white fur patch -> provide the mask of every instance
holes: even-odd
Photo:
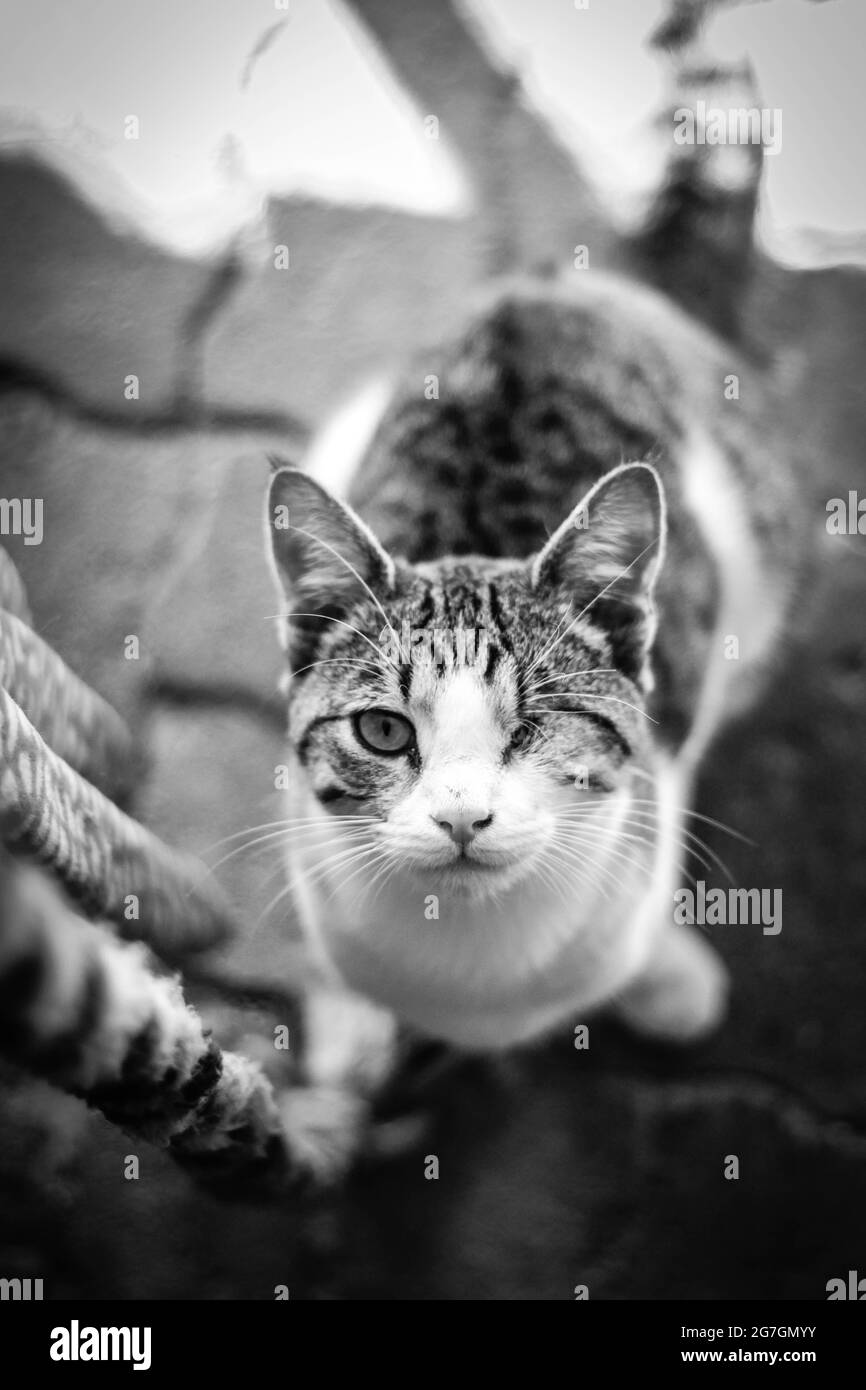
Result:
[[[369,381],[332,414],[312,442],[305,458],[305,471],[338,496],[345,496],[391,398],[392,386],[386,378],[377,378]]]
[[[760,547],[751,526],[740,483],[720,448],[704,435],[696,432],[687,444],[679,462],[684,500],[708,549],[716,563],[720,587],[719,615],[693,727],[681,755],[692,767],[700,757],[731,707],[731,689],[744,673],[762,660],[780,624],[780,606],[773,581],[761,559]],[[739,644],[739,657],[729,660],[725,654],[725,638],[735,637]]]

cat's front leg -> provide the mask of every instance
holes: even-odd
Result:
[[[301,1072],[302,1084],[283,1094],[284,1117],[296,1156],[318,1183],[330,1183],[344,1177],[361,1150],[371,1121],[371,1104],[395,1073],[398,1057],[396,1020],[392,1014],[338,984],[312,985],[302,1001],[304,1042]]]
[[[389,1011],[337,983],[312,987],[303,1000],[304,1042],[303,1074],[310,1085],[345,1089],[367,1099],[373,1099],[392,1076],[397,1060],[397,1021]]]
[[[615,1009],[624,1022],[637,1031],[660,1041],[683,1043],[698,1041],[718,1027],[726,1012],[729,985],[727,969],[721,959],[693,927],[668,925],[659,932],[650,957],[641,974],[615,1001]]]

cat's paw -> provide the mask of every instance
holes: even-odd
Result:
[[[296,1166],[318,1186],[332,1186],[345,1178],[361,1150],[369,1120],[369,1105],[363,1098],[343,1088],[316,1085],[291,1088],[283,1092],[279,1101],[288,1147]]]
[[[313,1086],[351,1091],[372,1098],[393,1075],[397,1062],[397,1026],[393,1015],[358,995],[342,990],[328,991],[322,989],[310,992],[305,1001],[306,1041],[304,1056],[304,1071]]]
[[[643,1035],[662,1042],[685,1044],[701,1041],[720,1026],[727,1012],[729,989],[728,971],[721,959],[697,934],[677,927],[665,935],[663,948],[644,974],[615,1001],[614,1010],[627,1025]]]

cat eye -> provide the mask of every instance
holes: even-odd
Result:
[[[509,743],[509,751],[519,751],[527,747],[532,740],[536,730],[527,723],[521,723],[514,732]]]
[[[414,741],[415,734],[412,724],[402,716],[386,709],[370,709],[355,715],[353,721],[355,733],[362,745],[374,752],[386,755],[395,755],[407,751]]]

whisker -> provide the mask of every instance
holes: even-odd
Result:
[[[631,866],[644,869],[650,879],[655,873],[655,866],[651,864],[646,864],[642,861],[632,856],[626,856],[627,861]],[[615,842],[646,844],[645,840],[614,831],[613,838]],[[696,882],[694,875],[688,874],[683,860],[677,859],[675,864],[678,874],[692,882]],[[607,833],[596,827],[595,832],[599,842],[604,843]],[[686,846],[677,846],[686,853],[690,852]]]
[[[530,666],[526,674],[528,675],[563,641],[574,626],[597,601],[633,568],[653,546],[658,544],[660,538],[656,535],[634,559],[607,583],[576,616],[567,627]]]
[[[337,892],[345,889],[357,876],[373,867],[390,852],[388,846],[376,845],[370,847],[365,851],[361,851],[357,857],[360,862],[350,875],[336,883],[325,902],[330,902]],[[375,856],[370,864],[366,861],[370,854]],[[351,861],[341,867],[346,868],[351,867]]]
[[[585,884],[590,892],[600,892],[606,900],[610,900],[609,894],[604,884],[600,881],[599,874],[600,864],[588,856],[579,852],[577,845],[560,841],[554,836],[550,841],[555,846],[560,859],[564,858],[569,865],[572,873],[577,875],[581,883]],[[609,866],[604,866],[607,876],[617,890],[621,884]],[[549,855],[548,864],[552,871],[558,865]],[[560,863],[560,870],[565,874]]]
[[[347,866],[357,858],[371,852],[380,847],[368,843],[349,847],[328,856],[324,859],[310,866],[303,866],[302,872],[307,880],[313,885],[328,876],[334,869]]]
[[[321,821],[303,826],[285,826],[255,838],[251,841],[237,846],[223,856],[213,864],[207,866],[212,873],[237,856],[243,854],[263,845],[278,840],[284,840],[289,843],[294,842],[296,837],[305,833],[312,833],[321,825],[322,830],[326,828],[326,824]],[[349,835],[350,827],[346,826],[343,831],[343,835]],[[359,826],[359,831],[363,828]]]
[[[557,879],[562,886],[562,898],[567,903],[571,902],[573,886],[561,861],[563,854],[570,868],[571,873],[576,875],[581,883],[585,885],[590,893],[600,892],[605,899],[609,901],[609,895],[604,885],[593,872],[595,866],[587,856],[578,854],[575,848],[557,843],[556,847],[560,856],[560,861],[555,860],[551,852],[545,848],[544,855],[548,869],[555,882]]]
[[[589,849],[596,849],[601,845],[604,849],[606,854],[610,855],[630,868],[639,867],[650,874],[654,872],[653,868],[616,847],[616,837],[598,835],[594,837],[590,835],[586,836],[570,834],[557,836],[555,832],[551,837],[562,848],[579,845]],[[594,861],[596,867],[609,869],[609,865],[603,865],[600,860]],[[619,888],[622,882],[609,870]]]
[[[355,567],[339,552],[327,542],[320,537],[300,527],[290,525],[290,529],[320,545],[342,563],[358,581],[369,596],[385,621],[386,626],[391,636],[399,641],[393,626],[384,608],[370,586],[363,578]]]
[[[539,691],[545,686],[559,680],[596,674],[619,674],[615,668],[588,668],[590,669],[551,674],[543,679],[533,683],[532,692]]]
[[[725,823],[697,812],[688,807],[676,806],[674,809],[681,813],[702,821],[754,848],[759,848],[759,843]],[[652,774],[641,768],[633,768],[632,771],[652,782],[654,779]],[[662,804],[655,798],[634,799],[640,801],[646,804],[658,805]]]
[[[562,628],[563,623],[566,621],[573,605],[573,600],[569,599],[564,612],[560,617],[555,629],[550,643],[529,666],[525,674],[528,679],[545,658],[548,652],[555,649],[554,645]]]
[[[568,900],[565,876],[561,873],[557,874],[554,869],[553,861],[544,853],[536,860],[535,871],[546,888],[566,904]]]
[[[315,667],[328,664],[342,664],[354,666],[370,671],[377,675],[381,675],[382,667],[375,665],[371,662],[363,661],[358,658],[344,657],[330,658],[316,660],[303,667],[293,671],[291,676],[294,678]]]
[[[277,906],[294,888],[294,883],[290,880],[268,904],[256,920],[254,926],[254,930],[260,927],[270,914]]]
[[[389,849],[383,868],[377,871],[372,881],[367,887],[368,893],[379,878],[381,880],[372,900],[371,907],[399,867],[401,862],[401,857],[399,853],[393,850]]]
[[[582,827],[582,833],[589,835],[591,840],[594,835],[597,844],[604,845],[611,837],[615,843],[631,844],[648,846],[649,842],[643,837],[631,835],[620,831],[613,831],[600,827]],[[694,876],[688,873],[682,860],[677,859],[675,867],[682,876],[694,881]],[[655,873],[655,865],[642,865],[650,876]],[[694,853],[688,847],[678,843],[678,847],[685,854]],[[629,862],[640,864],[640,860],[632,860],[629,855]]]
[[[658,725],[659,721],[652,717],[648,712],[629,702],[620,698],[589,691],[556,691],[558,692],[539,693],[536,698],[541,699],[565,698],[586,699],[597,699],[617,703],[625,706],[640,714],[654,724]],[[548,709],[537,711],[530,710],[529,713],[548,714],[580,714],[582,711],[561,709],[553,710]]]
[[[612,843],[616,839],[609,834],[605,836],[601,834],[591,835],[589,828],[581,827],[577,830],[572,826],[562,826],[552,831],[551,840],[564,847],[573,848],[580,846],[597,852],[599,845],[605,848],[609,848],[613,854],[627,861],[627,856],[623,855],[622,851],[615,849]],[[600,865],[600,861],[597,859],[593,861],[596,866],[604,867],[612,874],[609,865]],[[620,880],[615,879],[618,886]]]
[[[699,820],[727,833],[736,839],[752,847],[757,847],[755,842],[731,828],[713,819],[692,811],[686,807],[675,806],[671,808],[663,807],[664,811],[671,810],[678,815]],[[636,813],[661,819],[658,808],[663,804],[656,800],[643,798],[631,798],[628,806]],[[680,830],[708,853],[716,858],[720,868],[724,868],[723,863],[708,844],[693,831],[684,826]]]
[[[685,853],[691,855],[708,870],[714,865],[733,883],[733,877],[721,857],[695,833],[682,826],[679,829],[680,834],[686,837],[689,843],[674,837],[674,842]],[[584,819],[589,825],[605,812],[603,807],[573,807],[558,813],[572,822]],[[619,824],[632,826],[637,829],[659,826],[659,818],[638,809],[635,813],[620,819]],[[704,853],[709,856],[712,864],[704,857]]]
[[[696,858],[703,867],[708,869],[713,865],[719,869],[727,878],[733,881],[733,877],[724,860],[698,835],[684,826],[679,826],[679,834],[683,836],[688,843],[678,840],[677,842],[682,849]],[[650,816],[651,812],[637,812],[636,814]],[[658,817],[654,823],[658,824]]]
[[[295,611],[291,611],[265,616],[269,619],[311,618],[323,621],[328,621],[344,627],[353,632],[370,646],[377,656],[381,664],[380,669],[385,669],[389,666],[393,671],[398,669],[395,663],[385,658],[381,648],[354,625],[344,620],[326,614]]]
[[[326,822],[324,816],[316,817],[289,817],[249,827],[233,833],[218,840],[198,851],[198,856],[202,857],[208,853],[247,834],[254,835],[261,831],[277,828],[301,826],[312,823],[320,823],[357,822],[363,820],[378,820],[375,816],[365,817],[350,815],[329,815]]]
[[[254,835],[258,832],[285,825],[284,819],[278,820],[246,828],[226,836],[208,845],[198,851],[198,857],[202,858],[207,854],[219,848],[223,845],[229,843],[246,835]]]
[[[534,729],[537,733],[545,742],[550,743],[553,741],[550,735],[544,732],[536,722],[530,719],[524,717],[524,722]]]

